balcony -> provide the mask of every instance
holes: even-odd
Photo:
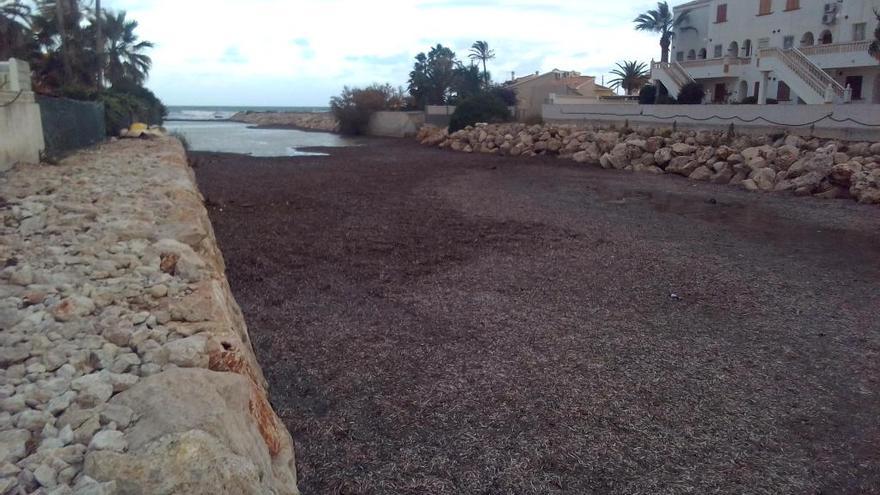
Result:
[[[723,78],[736,78],[740,77],[744,66],[748,66],[752,64],[752,59],[740,57],[728,56],[724,57],[708,59],[690,60],[678,62],[694,79]]]
[[[874,58],[869,55],[868,51],[871,40],[851,42],[826,44],[819,45],[800,47],[799,50],[818,66],[824,69],[838,68],[861,67],[876,66],[877,62]]]

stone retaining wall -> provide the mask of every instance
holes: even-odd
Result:
[[[0,493],[93,494],[298,494],[291,436],[269,405],[265,382],[249,342],[247,328],[225,278],[224,263],[182,147],[174,138],[114,142],[74,154],[57,166],[21,165],[0,176],[0,260],[5,268],[0,273]]]
[[[252,112],[240,112],[232,116],[229,120],[263,126],[278,126],[330,132],[336,132],[338,128],[338,124],[334,116],[330,112],[316,113],[292,112]]]
[[[880,143],[862,142],[845,142],[815,138],[807,139],[792,135],[758,136],[742,136],[720,131],[673,131],[669,129],[642,128],[638,130],[574,126],[570,125],[478,124],[450,134],[438,127],[424,126],[416,137],[422,144],[464,152],[517,156],[554,155],[583,164],[606,168],[657,174],[671,173],[702,181],[739,186],[754,191],[792,192],[798,195],[812,195],[824,198],[852,198],[863,203],[880,204]]]

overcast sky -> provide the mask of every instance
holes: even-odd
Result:
[[[486,40],[498,55],[488,68],[497,82],[509,79],[512,70],[518,75],[557,68],[602,77],[620,60],[635,59],[646,62],[660,55],[656,37],[633,31],[631,19],[657,2],[650,0],[384,0],[380,1],[350,0],[103,0],[106,9],[129,11],[129,16],[139,21],[141,37],[157,44],[151,52],[154,65],[148,85],[169,105],[323,106],[345,85],[363,85],[380,81],[405,86],[414,56],[438,42],[450,47],[465,61],[468,47],[476,40]]]

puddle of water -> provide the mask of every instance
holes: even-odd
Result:
[[[182,134],[189,142],[192,151],[222,152],[246,154],[257,157],[300,156],[326,156],[326,153],[301,150],[304,148],[357,146],[354,140],[330,133],[318,132],[308,132],[290,129],[257,129],[249,124],[233,122],[191,121],[172,121],[165,124],[169,132]]]

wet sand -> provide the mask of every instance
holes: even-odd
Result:
[[[503,158],[423,148],[407,141],[370,140],[365,147],[326,149],[330,156],[275,158],[195,153],[195,167],[227,265],[230,282],[247,319],[256,351],[270,384],[272,402],[294,436],[302,493],[439,494],[880,493],[880,322],[880,209],[849,202],[760,194],[668,176],[641,175],[580,166],[551,158]]]

